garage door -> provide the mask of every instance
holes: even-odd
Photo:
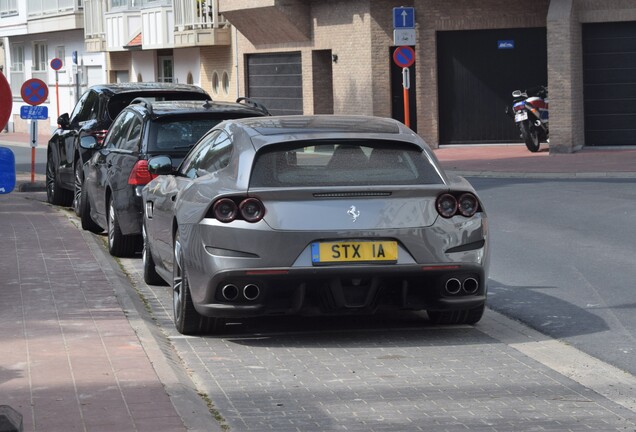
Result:
[[[618,23],[583,24],[583,49],[585,142],[586,146],[636,145],[636,22],[622,22]]]
[[[247,56],[248,96],[264,104],[272,115],[286,115],[303,114],[302,82],[301,53],[277,53],[275,54],[255,54]]]
[[[437,33],[437,43],[438,63],[440,144],[497,143],[521,142],[518,131],[512,119],[505,114],[505,108],[512,103],[511,91],[547,84],[547,59],[546,28],[526,28],[467,31],[449,31]]]

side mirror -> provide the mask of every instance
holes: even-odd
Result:
[[[65,114],[60,115],[57,120],[58,125],[63,129],[68,129],[70,126],[70,121],[69,114],[67,113],[63,113]]]
[[[522,97],[521,96],[522,94],[520,90],[516,90],[512,92],[512,96],[516,98]]]
[[[159,156],[151,158],[148,162],[148,170],[151,174],[160,175],[168,175],[174,172],[172,165],[172,159],[168,156]]]
[[[80,142],[80,144],[79,142],[81,148],[87,150],[92,150],[97,148],[98,146],[97,138],[91,135],[87,135],[82,137],[81,136]]]

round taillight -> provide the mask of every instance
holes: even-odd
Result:
[[[240,203],[239,208],[241,214],[244,219],[249,222],[257,222],[261,220],[264,216],[265,210],[263,205],[261,201],[255,198],[247,198]]]
[[[449,218],[453,216],[456,212],[458,208],[458,204],[456,199],[453,195],[449,194],[441,194],[437,199],[436,205],[438,213],[445,218]]]
[[[465,193],[459,197],[458,202],[458,209],[459,213],[466,217],[472,217],[477,211],[479,206],[477,198],[473,194],[469,193]]]
[[[221,222],[225,222],[226,223],[235,220],[238,213],[238,208],[236,204],[233,200],[226,198],[222,198],[216,202],[213,206],[213,213],[215,218]]]

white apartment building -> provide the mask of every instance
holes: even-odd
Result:
[[[47,101],[42,105],[48,107],[49,121],[39,120],[38,125],[39,136],[48,137],[57,124],[56,120],[59,114],[71,111],[78,97],[88,86],[106,79],[105,69],[106,57],[104,53],[88,53],[84,48],[84,28],[83,0],[0,0],[0,33],[2,69],[11,87],[13,102],[12,115],[7,126],[9,131],[28,132],[31,120],[20,119],[20,107],[26,105],[21,96],[22,83],[32,78],[39,78],[48,85],[49,93]],[[62,67],[57,73],[50,67],[50,61],[55,58],[62,59]]]
[[[39,135],[47,138],[56,127],[59,114],[71,111],[78,98],[89,86],[100,83],[129,82],[168,82],[196,84],[203,87],[217,99],[230,100],[228,68],[208,73],[201,56],[229,58],[231,43],[231,31],[229,25],[218,12],[218,0],[26,0],[0,0],[0,41],[2,45],[0,64],[11,86],[13,98],[13,113],[7,126],[10,131],[28,132],[31,121],[20,118],[20,107],[25,104],[21,96],[22,83],[31,78],[39,78],[49,85],[49,98],[44,104],[49,109],[49,121],[39,121]],[[63,67],[58,71],[56,92],[56,73],[49,63],[54,57],[63,60]]]

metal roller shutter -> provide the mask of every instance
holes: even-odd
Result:
[[[276,53],[274,54],[253,54],[247,56],[248,96],[264,104],[272,115],[286,115],[303,114],[302,80],[301,53]]]
[[[583,24],[583,66],[584,88],[585,141],[585,146],[607,146],[636,145],[636,22],[620,22],[616,23]]]

